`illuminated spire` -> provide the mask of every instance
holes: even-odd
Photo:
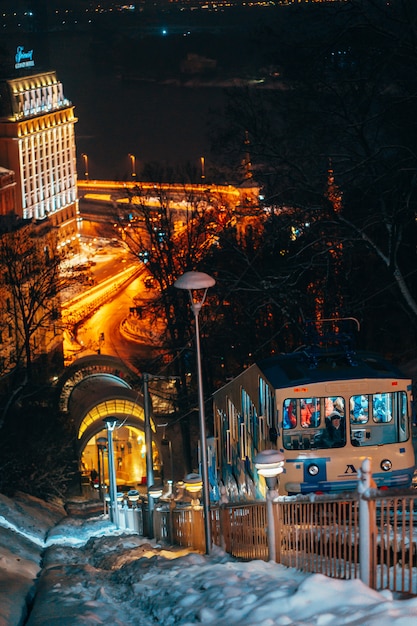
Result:
[[[342,193],[339,189],[335,183],[334,172],[332,168],[332,164],[330,159],[329,164],[327,183],[327,191],[326,196],[332,205],[335,212],[340,214],[342,207]]]
[[[245,144],[246,148],[244,161],[243,162],[245,174],[245,179],[249,179],[253,177],[252,166],[251,162],[249,149],[250,143],[248,132],[249,131],[245,131]]]

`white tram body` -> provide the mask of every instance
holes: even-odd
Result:
[[[305,351],[281,355],[257,362],[214,393],[214,418],[216,450],[216,476],[231,501],[251,500],[265,496],[265,482],[257,473],[253,459],[262,450],[272,448],[281,451],[285,457],[284,472],[279,479],[279,493],[284,494],[343,492],[357,489],[358,471],[365,457],[371,458],[373,477],[378,487],[410,487],[415,467],[411,415],[411,380],[404,376],[396,367],[378,355],[358,352],[353,355],[343,351],[330,354],[325,352],[314,354]]]

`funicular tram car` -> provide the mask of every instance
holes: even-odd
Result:
[[[224,486],[230,501],[251,500],[265,496],[265,482],[258,476],[253,460],[257,453],[268,448],[279,449],[285,456],[284,472],[279,478],[279,493],[284,494],[344,492],[357,488],[358,470],[366,457],[371,458],[373,477],[378,487],[410,487],[415,465],[411,426],[411,380],[407,378],[393,365],[379,356],[371,353],[357,352],[352,355],[345,351],[317,353],[313,355],[307,350],[277,356],[255,363],[231,381],[214,393],[214,416],[218,482]]]

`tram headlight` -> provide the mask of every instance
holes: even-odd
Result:
[[[383,471],[390,471],[392,468],[392,462],[388,459],[384,459],[383,461],[382,459],[380,466]]]
[[[319,472],[319,468],[318,465],[314,464],[310,464],[307,469],[308,473],[312,476],[316,476]]]

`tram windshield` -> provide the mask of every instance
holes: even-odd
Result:
[[[350,401],[350,420],[351,440],[353,445],[361,446],[377,445],[404,442],[409,438],[409,429],[407,407],[407,397],[405,392],[395,392],[393,393],[381,393],[351,396]]]
[[[343,447],[347,440],[346,435],[347,423],[350,427],[349,432],[351,445],[358,446],[380,445],[406,441],[409,437],[409,429],[407,415],[407,396],[405,392],[382,393],[354,395],[348,398],[333,396],[302,398],[286,398],[283,403],[283,444],[285,449],[299,449]]]

